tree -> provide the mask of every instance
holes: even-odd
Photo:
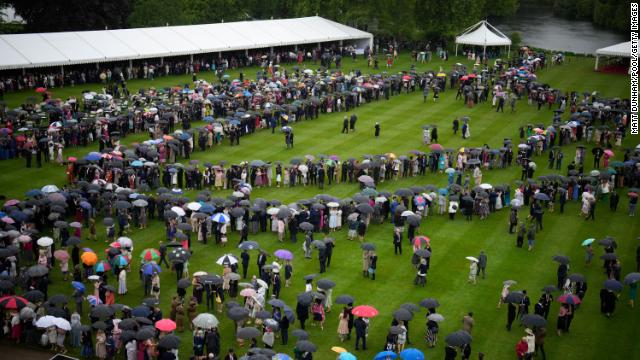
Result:
[[[25,30],[31,32],[44,32],[86,30],[95,30],[107,28],[126,28],[127,20],[131,10],[129,0],[112,0],[108,1],[92,0],[67,0],[63,1],[31,0],[27,1],[17,0],[12,0],[5,2],[14,7],[16,13],[26,21]]]
[[[519,0],[493,0],[486,2],[485,15],[490,16],[503,17],[510,16],[514,16],[519,7]]]

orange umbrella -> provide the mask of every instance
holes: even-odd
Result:
[[[81,255],[81,259],[83,263],[83,264],[91,266],[95,265],[97,263],[98,259],[96,254],[92,252],[85,252]]]

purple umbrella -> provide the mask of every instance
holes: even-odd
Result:
[[[274,254],[275,256],[281,259],[288,260],[292,260],[293,258],[293,256],[291,252],[287,250],[283,249],[278,249],[280,250],[276,250]]]

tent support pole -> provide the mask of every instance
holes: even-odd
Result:
[[[483,59],[486,58],[486,43],[483,48]]]
[[[132,63],[132,59],[129,59],[129,68],[132,69],[133,68]]]
[[[26,69],[24,68],[22,68],[22,74],[23,76],[26,75]]]
[[[294,47],[294,49],[297,55],[298,50],[298,46],[297,43]]]
[[[455,56],[459,55],[458,54],[458,43],[456,43],[455,52]]]
[[[508,45],[508,58],[510,58],[510,45]]]
[[[160,64],[163,65],[164,65],[164,59],[162,56],[160,59]]]
[[[594,70],[597,71],[598,69],[599,59],[599,55],[596,55],[596,58]]]
[[[270,47],[270,54],[273,55],[274,53],[274,47],[272,47],[274,46]]]
[[[62,64],[60,67],[60,72],[62,76],[62,81],[64,85],[64,78],[65,76],[64,67]]]
[[[190,57],[190,62],[193,63],[193,54],[191,54]]]

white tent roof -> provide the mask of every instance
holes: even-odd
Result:
[[[486,21],[483,20],[468,28],[460,35],[456,37],[456,44],[463,44],[481,46],[504,46],[511,45],[511,41],[508,37]]]
[[[372,34],[316,16],[312,17],[274,20],[249,21],[213,24],[93,31],[0,35],[0,70],[117,61],[146,58],[173,56],[297,45],[346,40],[364,40],[371,46],[373,39]]]
[[[629,41],[602,48],[596,50],[596,54],[599,55],[610,56],[631,57],[631,42]]]

